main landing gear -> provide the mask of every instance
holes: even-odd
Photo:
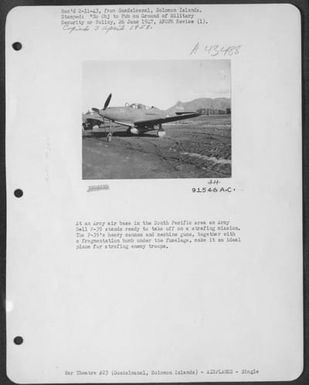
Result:
[[[145,127],[141,128],[133,127],[128,128],[126,132],[127,132],[128,135],[142,135],[144,132],[156,130],[156,136],[158,137],[162,137],[166,135],[166,133],[161,124],[159,124],[157,129],[155,126],[149,127]]]
[[[159,129],[157,131],[157,137],[164,137],[166,134],[165,130],[162,128],[162,124],[159,124]]]
[[[129,127],[130,134],[135,135],[140,135],[141,133],[139,129],[135,127],[131,127],[130,129]]]

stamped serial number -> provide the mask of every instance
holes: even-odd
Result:
[[[213,187],[203,186],[201,187],[193,187],[192,190],[193,193],[231,193],[235,191],[235,188],[231,187],[232,186],[224,187]]]

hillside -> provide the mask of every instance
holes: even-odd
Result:
[[[185,102],[178,101],[175,105],[169,108],[168,110],[170,113],[174,113],[178,111],[196,111],[199,109],[207,109],[222,110],[226,110],[227,108],[231,108],[231,102],[230,98],[199,98],[191,101]]]

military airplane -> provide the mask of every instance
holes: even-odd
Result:
[[[201,113],[195,112],[176,111],[175,113],[159,109],[153,106],[149,107],[142,104],[136,103],[130,104],[126,103],[125,107],[108,107],[112,97],[111,93],[107,98],[102,109],[92,108],[92,111],[83,115],[83,126],[85,130],[92,129],[95,125],[99,126],[104,123],[104,119],[108,120],[127,127],[127,134],[140,135],[146,132],[155,130],[158,137],[161,137],[165,135],[165,131],[162,127],[162,124],[175,121],[197,117]]]

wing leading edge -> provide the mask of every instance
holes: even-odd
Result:
[[[197,113],[183,113],[180,115],[163,118],[146,120],[138,121],[136,121],[134,122],[135,126],[147,126],[151,125],[152,126],[157,124],[161,124],[165,123],[170,122],[187,119],[199,116],[201,114]]]

